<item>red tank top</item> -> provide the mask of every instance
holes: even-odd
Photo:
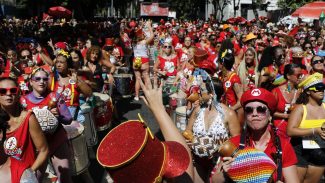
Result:
[[[19,183],[20,181],[21,176],[25,170],[31,167],[35,160],[35,151],[32,139],[29,130],[29,120],[31,113],[32,112],[28,112],[24,120],[17,129],[12,132],[7,133],[7,138],[4,144],[4,150],[7,155],[10,156],[11,164],[11,175],[12,183]]]
[[[224,91],[223,103],[227,105],[234,106],[237,102],[237,96],[233,88],[234,84],[236,83],[241,84],[241,82],[239,76],[235,73],[234,73],[230,75],[230,76],[227,80],[223,82],[223,86],[225,93]]]
[[[20,101],[23,106],[26,110],[30,110],[35,107],[43,108],[43,107],[48,105],[48,102],[53,98],[51,97],[55,97],[55,92],[52,92],[46,96],[46,97],[45,99],[38,103],[33,103],[30,99],[29,100],[27,96],[21,96],[21,97]]]
[[[65,101],[67,106],[79,106],[79,96],[80,94],[78,90],[77,89],[77,84],[68,84],[68,85],[64,87],[59,85],[59,83],[60,82],[56,81],[53,88],[51,88],[51,90],[57,92],[57,93],[61,93],[62,91],[62,99]]]
[[[167,71],[166,76],[176,76],[177,72],[177,65],[178,57],[176,56],[170,60],[168,60],[160,56],[158,56],[158,58],[160,62],[159,66],[160,70],[165,71]]]

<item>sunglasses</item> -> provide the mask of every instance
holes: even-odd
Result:
[[[42,79],[45,83],[46,82],[50,79],[47,77],[33,77],[32,80],[38,82],[40,82]]]
[[[21,56],[22,59],[26,59],[30,58],[30,55],[24,55],[26,56]]]
[[[0,88],[0,95],[2,96],[7,94],[9,90],[10,94],[10,95],[14,95],[18,94],[19,88],[17,87],[13,87],[11,88]]]
[[[166,48],[170,49],[173,47],[171,46],[165,46],[162,48],[168,49]]]
[[[200,36],[206,36],[208,35],[203,34]]]
[[[320,85],[322,86],[318,86],[310,87],[309,89],[310,91],[319,92],[324,92],[325,88],[325,86],[324,86]]]
[[[318,60],[316,60],[312,61],[312,65],[314,65],[320,63],[324,63],[324,60],[322,59]]]
[[[267,107],[263,106],[261,106],[255,107],[257,108],[247,106],[247,107],[244,108],[244,110],[247,115],[251,115],[254,111],[255,108],[256,110],[256,112],[260,115],[265,115],[267,110],[268,110]]]

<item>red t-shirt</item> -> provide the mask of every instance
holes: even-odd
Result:
[[[159,67],[159,69],[163,71],[167,71],[166,76],[176,76],[177,72],[177,65],[178,57],[176,56],[170,60],[168,60],[160,56],[158,56],[159,62],[160,62]]]
[[[4,143],[4,150],[7,155],[10,156],[11,164],[10,169],[11,167],[11,179],[12,183],[19,183],[22,175],[25,170],[31,167],[35,160],[35,151],[34,146],[29,130],[29,120],[31,113],[29,111],[24,120],[17,129],[12,132],[10,132],[6,134],[7,138],[5,142]]]
[[[235,73],[234,73],[230,75],[229,79],[223,82],[223,87],[225,92],[225,96],[223,100],[224,103],[228,105],[233,106],[237,103],[237,99],[238,100],[235,92],[233,87],[235,83],[240,84],[241,84],[241,82],[239,76]]]
[[[297,163],[297,159],[293,148],[289,140],[284,137],[279,135],[282,149],[282,167],[285,168],[296,164]],[[272,160],[274,160],[272,156],[277,150],[273,140],[272,141],[271,139],[263,153],[267,154]],[[235,146],[239,147],[240,139],[240,135],[230,138],[230,140]],[[273,180],[277,180],[277,175],[276,170],[273,174]],[[245,148],[246,147],[253,147],[253,146],[246,144]],[[272,132],[271,135],[272,140],[273,138],[273,134]],[[253,144],[252,140],[249,144]]]

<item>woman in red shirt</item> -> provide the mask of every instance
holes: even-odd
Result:
[[[165,42],[162,47],[161,53],[158,57],[155,63],[154,68],[155,76],[157,76],[157,74],[162,77],[166,79],[171,76],[176,76],[179,63],[179,60],[177,55],[174,51],[171,42]]]
[[[24,111],[23,110],[19,103],[19,90],[16,81],[10,78],[0,78],[0,100],[1,108],[8,116],[8,121],[9,128],[7,129],[6,138],[3,145],[4,151],[9,157],[10,162],[10,166],[5,166],[10,169],[11,175],[5,174],[9,177],[4,177],[4,179],[11,177],[11,183],[19,183],[24,172],[29,171],[34,171],[38,170],[47,159],[48,151],[48,146],[45,137],[39,124],[37,120],[34,115],[30,112]],[[0,169],[0,172],[7,170],[5,169]],[[38,154],[36,155],[35,151],[38,151]]]
[[[295,155],[293,147],[291,145],[289,140],[278,135],[275,128],[270,121],[276,108],[276,99],[272,93],[262,88],[258,88],[246,91],[242,96],[240,101],[245,111],[245,128],[240,136],[233,137],[229,140],[239,149],[247,148],[254,148],[263,152],[276,164],[276,170],[272,173],[273,182],[282,181],[295,183],[299,183],[296,165],[297,159]],[[236,160],[234,157],[222,157],[219,168],[213,177],[213,182],[224,182],[228,179],[229,171]]]
[[[38,120],[41,125],[42,129],[45,134],[47,141],[49,145],[49,155],[55,171],[59,181],[62,182],[72,182],[69,164],[69,158],[71,154],[68,143],[68,140],[66,132],[62,125],[63,124],[70,124],[72,120],[72,117],[66,105],[63,100],[59,98],[59,94],[52,92],[48,91],[48,86],[50,75],[45,70],[41,68],[37,68],[31,73],[30,78],[30,84],[32,87],[32,92],[22,97],[21,98],[21,102],[24,108],[30,111],[34,111]],[[43,166],[41,170],[41,176],[38,178],[41,180],[47,166]],[[50,125],[48,125],[48,121],[55,121]],[[41,120],[45,117],[45,113],[47,120]],[[42,114],[40,116],[37,114]]]

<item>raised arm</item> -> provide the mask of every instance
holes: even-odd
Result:
[[[187,145],[185,139],[182,135],[178,130],[170,117],[165,110],[162,100],[162,85],[158,87],[157,85],[157,81],[155,78],[154,85],[153,87],[150,82],[145,85],[140,78],[139,78],[142,90],[143,90],[145,96],[141,97],[152,112],[156,119],[164,137],[166,141],[175,141],[183,145],[186,149],[189,155],[190,159],[190,163],[188,168],[186,171],[189,176],[194,180],[193,177],[193,166],[192,162],[191,151]]]

